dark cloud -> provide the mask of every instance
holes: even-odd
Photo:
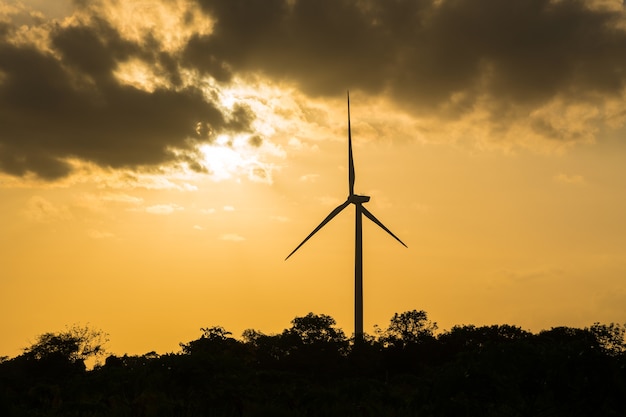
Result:
[[[257,135],[252,135],[248,140],[248,142],[251,146],[256,147],[260,147],[263,143],[263,139],[261,136]]]
[[[0,21],[0,170],[16,175],[32,173],[51,180],[68,174],[70,167],[63,161],[73,157],[112,167],[131,167],[160,164],[194,152],[191,138],[208,143],[222,131],[253,132],[250,126],[256,115],[249,108],[237,105],[226,114],[217,103],[218,95],[207,98],[206,93],[183,79],[190,69],[213,77],[215,90],[233,80],[235,75],[262,74],[272,80],[294,82],[309,96],[337,96],[347,88],[390,97],[416,114],[456,120],[480,106],[487,112],[492,131],[506,131],[509,122],[528,115],[557,98],[566,103],[597,103],[609,96],[619,100],[626,84],[626,14],[623,7],[601,7],[587,0],[196,0],[201,10],[215,22],[212,30],[193,35],[177,50],[163,48],[157,33],[144,33],[140,39],[124,37],[119,26],[107,21],[106,14],[95,13],[68,26],[40,19],[39,30],[49,32],[49,43],[14,41],[25,33],[15,22]],[[151,89],[124,84],[114,75],[120,64],[140,60],[163,82]],[[576,135],[563,130],[545,111],[528,125],[535,133],[576,142]],[[182,20],[192,27],[197,16],[189,10]],[[78,1],[82,13],[89,13],[94,2]]]
[[[295,81],[310,95],[335,95],[346,88],[357,88],[372,93],[386,92],[405,103],[428,110],[447,103],[455,96],[455,105],[450,111],[453,117],[471,108],[478,99],[487,95],[503,105],[535,106],[559,94],[578,99],[585,99],[596,94],[616,94],[626,83],[626,30],[617,28],[626,16],[623,10],[592,7],[595,2],[583,0],[397,0],[382,1],[370,0],[198,0],[204,10],[217,20],[214,33],[192,40],[186,50],[187,62],[210,72],[223,68],[225,76],[238,71],[262,71],[271,77]]]
[[[150,47],[149,42],[141,45],[124,40],[116,30],[105,21],[94,19],[88,23],[63,28],[58,26],[50,32],[52,52],[44,51],[31,45],[20,45],[10,41],[11,30],[5,30],[0,41],[0,170],[13,175],[22,176],[30,172],[44,179],[55,179],[66,175],[71,171],[64,159],[77,158],[110,167],[133,167],[159,164],[176,159],[172,149],[189,149],[193,143],[189,138],[201,139],[197,127],[202,125],[204,133],[228,130],[247,131],[254,116],[248,108],[237,108],[233,115],[226,115],[197,88],[181,86],[177,62],[174,57]],[[131,59],[137,59],[153,67],[162,68],[160,75],[166,77],[171,87],[162,87],[149,91],[120,83],[114,75],[117,65]]]
[[[298,81],[307,93],[335,95],[350,86],[366,87],[370,90],[381,90],[387,78],[385,68],[393,62],[394,52],[387,43],[390,39],[386,33],[388,29],[375,24],[375,15],[359,6],[365,2],[341,0],[298,1],[276,0],[235,0],[231,1],[199,0],[205,11],[217,20],[213,33],[203,37],[197,37],[190,42],[185,54],[188,63],[210,72],[220,69],[228,69],[225,76],[234,71],[262,71],[275,78],[286,78]]]
[[[89,26],[72,26],[65,28],[56,28],[52,33],[52,45],[61,55],[63,63],[76,69],[82,74],[90,76],[95,79],[110,78],[118,62],[123,62],[133,56],[139,55],[140,46],[123,40],[116,30],[104,21],[100,19],[94,19]]]
[[[251,109],[247,106],[239,104],[236,104],[232,112],[231,117],[228,123],[229,128],[234,131],[250,131],[250,124],[255,120],[255,116]]]

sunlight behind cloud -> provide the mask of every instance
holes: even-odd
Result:
[[[229,147],[221,146],[201,145],[199,148],[203,157],[202,162],[208,169],[213,180],[218,181],[232,178],[235,173],[240,171],[247,163],[243,157],[235,150]]]
[[[250,181],[272,184],[272,172],[275,165],[263,161],[266,155],[276,155],[276,150],[273,146],[264,144],[260,146],[250,145],[250,138],[245,136],[230,137],[226,135],[219,135],[212,144],[202,144],[197,147],[201,156],[198,162],[207,169],[211,178],[215,181],[221,181],[231,179],[239,180],[240,176],[247,177]]]

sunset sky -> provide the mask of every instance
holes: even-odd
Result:
[[[364,222],[364,329],[373,334],[375,324],[385,328],[394,313],[423,308],[443,331],[457,324],[512,324],[530,330],[626,321],[626,10],[621,0],[25,0],[0,2],[0,356],[16,356],[40,334],[86,324],[109,333],[109,351],[118,354],[168,353],[201,336],[200,327],[221,325],[238,337],[247,327],[271,334],[289,327],[291,319],[311,312],[331,315],[349,336],[353,331],[354,208],[349,207],[289,259],[283,260],[348,194],[346,89],[350,91],[357,193],[373,197],[366,207],[409,246],[405,248],[369,221]]]

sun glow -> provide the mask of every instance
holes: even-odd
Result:
[[[227,135],[219,135],[212,144],[203,144],[198,147],[201,157],[200,163],[208,170],[209,174],[214,181],[219,181],[235,179],[239,181],[241,177],[246,177],[250,180],[257,182],[271,183],[271,175],[272,165],[262,162],[259,158],[258,151],[245,143],[250,139],[243,137],[231,137]]]
[[[241,171],[241,170],[245,164],[244,158],[235,150],[230,147],[222,146],[201,145],[199,149],[203,157],[201,162],[209,171],[212,178],[217,181],[228,179],[232,178],[235,173]]]

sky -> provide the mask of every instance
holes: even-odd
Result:
[[[349,206],[285,262],[284,258],[348,195],[346,93],[349,89],[357,193],[372,196],[366,207],[409,247],[405,248],[367,219],[364,223],[364,330],[371,335],[375,325],[385,329],[394,313],[424,309],[443,332],[455,325],[513,324],[534,332],[557,326],[585,327],[595,323],[626,323],[626,8],[618,0],[166,0],[0,0],[0,356],[16,356],[42,333],[59,331],[78,323],[109,333],[108,351],[117,354],[169,353],[201,335],[200,327],[222,326],[236,337],[249,327],[271,335],[289,327],[291,319],[311,313],[331,315],[349,336],[353,331],[354,209]]]

